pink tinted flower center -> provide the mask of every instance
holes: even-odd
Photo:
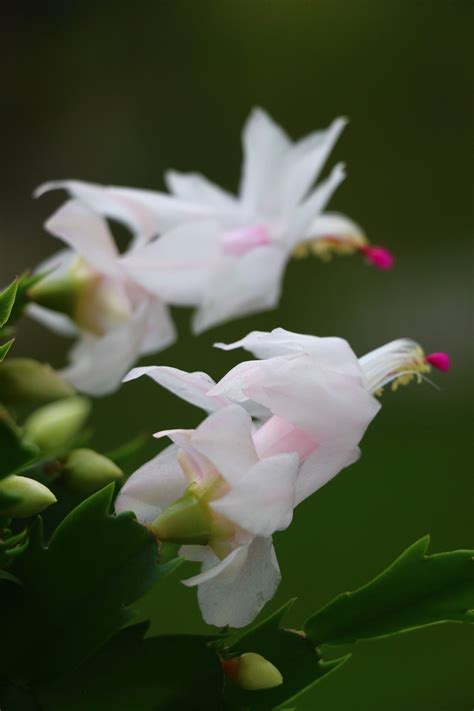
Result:
[[[279,454],[295,452],[299,455],[301,463],[317,448],[317,442],[305,431],[295,426],[278,416],[274,415],[254,433],[253,440],[257,453],[260,459]]]
[[[222,246],[224,254],[231,256],[240,256],[257,247],[268,245],[271,241],[268,229],[263,225],[255,225],[255,226],[240,228],[234,230],[230,230],[224,233],[222,239]]]

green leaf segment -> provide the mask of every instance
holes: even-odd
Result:
[[[413,629],[447,621],[460,622],[474,622],[474,551],[466,550],[426,555],[430,536],[426,536],[411,546],[390,566],[371,582],[354,591],[341,594],[311,617],[306,623],[304,628],[307,635],[316,644],[342,644],[355,642],[360,639],[382,637]]]
[[[172,571],[181,563],[180,558],[161,566],[157,562],[158,552],[156,542],[146,528],[137,523],[132,514],[111,515],[109,511],[114,486],[108,486],[79,505],[59,525],[48,544],[44,544],[40,519],[30,533],[30,545],[9,571],[23,583],[24,593],[20,598],[0,607],[0,627],[2,631],[2,643],[0,651],[0,675],[14,681],[30,682],[60,675],[80,663],[98,648],[111,636],[132,620],[132,613],[129,606],[160,578]]]
[[[330,673],[341,668],[351,655],[325,660],[321,645],[337,645],[388,635],[447,621],[474,622],[474,551],[457,551],[427,556],[427,536],[408,548],[396,561],[372,581],[357,590],[340,595],[309,618],[301,631],[283,628],[282,621],[293,600],[265,620],[237,635],[224,631],[218,636],[169,635],[145,638],[146,624],[129,627],[133,620],[131,604],[182,562],[178,557],[166,563],[157,563],[159,551],[154,537],[129,514],[112,515],[110,511],[113,489],[110,485],[80,504],[62,521],[48,542],[44,543],[40,518],[30,532],[30,545],[0,577],[0,627],[2,634],[0,652],[0,705],[3,711],[42,707],[43,711],[97,711],[113,707],[115,711],[196,708],[243,711],[298,708],[301,696]],[[249,652],[263,656],[280,671],[284,683],[271,689],[244,690],[224,674],[222,662]]]

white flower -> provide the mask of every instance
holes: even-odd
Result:
[[[272,532],[289,526],[293,508],[359,457],[358,443],[381,405],[372,395],[387,383],[401,384],[428,371],[431,364],[445,371],[449,365],[447,355],[439,352],[426,357],[418,344],[405,338],[388,344],[358,360],[347,342],[339,338],[319,338],[276,329],[270,333],[253,332],[239,342],[221,348],[228,349],[244,347],[261,360],[247,361],[235,367],[217,384],[205,373],[189,373],[163,366],[136,368],[124,380],[131,380],[145,374],[189,402],[212,413],[196,431],[176,430],[165,432],[176,443],[136,472],[123,488],[117,502],[117,510],[134,510],[139,520],[150,525],[159,538],[175,533],[185,520],[188,529],[181,529],[182,554],[189,559],[203,561],[202,573],[186,583],[199,585],[199,601],[206,621],[211,624],[241,626],[251,621],[275,590],[279,580],[278,567],[270,538]],[[257,419],[252,427],[250,413]]]
[[[39,192],[62,187],[103,214],[122,221],[132,229],[140,246],[126,258],[127,265],[138,281],[171,304],[197,306],[193,327],[197,333],[228,319],[274,307],[279,300],[284,269],[292,253],[310,250],[324,258],[334,252],[360,252],[370,261],[384,269],[389,268],[393,260],[389,253],[377,247],[370,247],[360,228],[345,216],[322,211],[345,176],[343,164],[336,165],[328,177],[316,187],[312,188],[345,124],[345,119],[337,119],[326,130],[313,133],[295,143],[260,109],[252,111],[243,131],[243,167],[239,195],[233,196],[211,183],[200,174],[167,173],[166,180],[172,196],[150,191],[113,187],[104,187],[77,181],[59,181],[40,187]],[[148,244],[149,237],[162,233],[160,238]]]
[[[29,308],[30,315],[60,333],[75,336],[77,340],[70,353],[71,364],[62,372],[63,376],[79,390],[92,395],[100,395],[116,390],[127,371],[141,355],[155,353],[175,341],[175,332],[166,307],[160,298],[147,290],[130,276],[104,219],[76,199],[64,204],[46,223],[46,227],[51,233],[65,242],[68,248],[40,265],[38,272],[51,272],[29,291],[33,303]]]
[[[205,620],[211,625],[240,627],[249,623],[273,595],[280,580],[279,568],[271,540],[271,534],[288,526],[291,521],[294,504],[298,459],[297,453],[287,453],[259,459],[252,438],[252,421],[247,412],[239,405],[229,405],[212,414],[195,430],[180,430],[165,432],[175,443],[136,472],[124,486],[116,502],[116,511],[133,510],[141,522],[148,523],[159,539],[202,543],[207,545],[185,545],[180,552],[190,560],[200,560],[203,564],[202,572],[185,582],[188,586],[199,585],[199,601]]]

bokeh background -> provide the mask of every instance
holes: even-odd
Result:
[[[315,258],[291,263],[279,310],[243,319],[192,339],[187,311],[175,310],[181,341],[150,360],[220,376],[244,354],[225,354],[211,349],[215,340],[235,340],[250,330],[282,326],[300,332],[347,337],[358,355],[400,335],[414,337],[428,349],[451,352],[453,372],[434,375],[441,391],[424,384],[384,395],[384,407],[365,438],[362,459],[298,508],[291,528],[276,540],[284,580],[267,613],[294,595],[299,599],[288,621],[294,625],[335,594],[362,584],[417,538],[430,532],[432,552],[473,546],[472,397],[472,282],[472,166],[468,161],[473,139],[469,76],[472,2],[459,0],[143,0],[102,2],[52,0],[39,3],[3,3],[0,12],[1,79],[0,148],[0,284],[53,252],[57,245],[41,225],[63,198],[57,193],[33,202],[30,192],[43,180],[67,178],[162,189],[164,169],[199,170],[228,189],[236,189],[240,166],[240,129],[252,106],[264,106],[295,138],[328,123],[339,114],[351,119],[330,161],[346,160],[349,176],[330,204],[362,223],[373,242],[389,246],[397,255],[397,269],[385,275],[355,258],[340,258],[325,266]],[[377,641],[356,644],[351,662],[310,692],[297,709],[372,711],[470,711],[474,705],[474,629],[451,624]],[[95,405],[95,443],[105,452],[138,432],[198,424],[201,413],[150,383],[137,381]],[[174,578],[144,599],[140,613],[152,615],[154,632],[204,630],[193,594]],[[25,319],[15,351],[63,365],[68,345]]]

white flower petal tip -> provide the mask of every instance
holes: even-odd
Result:
[[[61,181],[52,181],[43,183],[35,188],[32,194],[33,198],[36,199],[53,190],[60,189],[62,188],[63,182]]]

